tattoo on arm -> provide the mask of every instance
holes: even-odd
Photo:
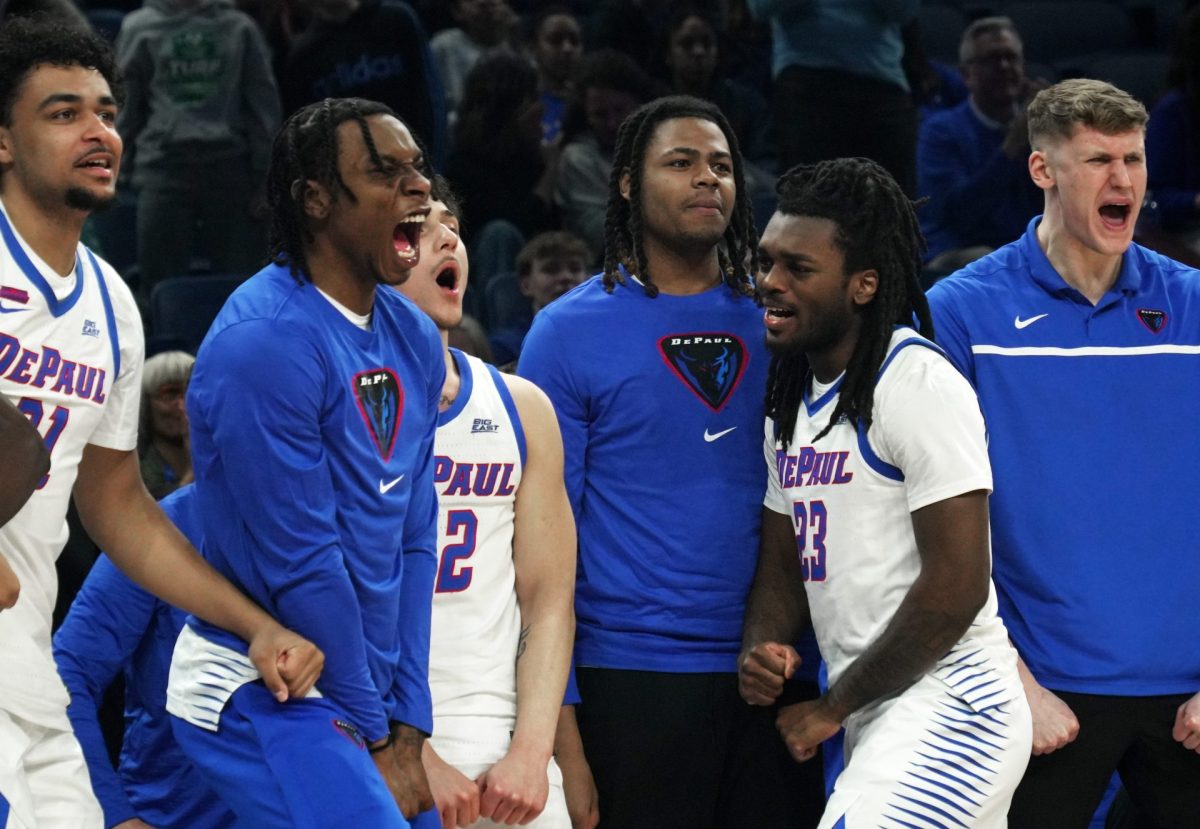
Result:
[[[530,630],[530,626],[525,626],[520,632],[516,655],[516,659],[519,660],[526,650],[527,644],[527,640]]]

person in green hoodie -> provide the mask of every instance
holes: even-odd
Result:
[[[126,150],[125,175],[138,196],[139,293],[147,302],[155,284],[167,277],[188,274],[193,257],[204,257],[214,272],[250,275],[266,260],[265,225],[262,216],[262,191],[273,138],[281,119],[279,96],[264,38],[250,17],[234,8],[231,0],[146,0],[145,6],[127,15],[116,42],[117,60],[125,78],[127,99],[117,121]]]

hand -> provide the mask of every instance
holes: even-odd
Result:
[[[1031,711],[1033,724],[1033,735],[1032,754],[1036,756],[1052,753],[1076,739],[1079,729],[1079,723],[1071,709],[1058,697],[1043,687],[1026,671],[1021,674],[1022,682]]]
[[[599,822],[598,793],[590,767],[581,752],[577,757],[561,754],[557,756],[557,761],[562,772],[564,793],[572,829],[595,829]]]
[[[792,646],[771,642],[763,642],[755,645],[740,658],[738,675],[739,691],[743,699],[751,705],[769,705],[775,702],[782,691],[786,680],[791,678],[802,660]]]
[[[403,724],[395,724],[395,742],[391,748],[372,754],[376,766],[406,819],[411,820],[421,813],[434,807],[435,803],[421,759],[424,736],[413,727]]]
[[[0,553],[0,611],[10,609],[15,606],[20,594],[20,583],[17,576],[8,563],[4,556]]]
[[[527,823],[540,815],[545,807],[549,791],[549,783],[547,773],[548,758],[529,752],[514,751],[510,746],[510,751],[498,762],[478,777],[476,782],[480,790],[480,816],[508,825]]]
[[[776,719],[776,725],[792,757],[798,762],[805,762],[815,755],[821,743],[838,733],[841,727],[841,723],[828,708],[824,697],[782,707]]]
[[[139,819],[134,818],[115,825],[112,829],[153,829],[155,828]]]
[[[422,762],[436,806],[441,817],[443,829],[468,826],[478,820],[480,812],[480,793],[477,784],[440,758],[427,741],[422,748]]]
[[[258,669],[266,686],[280,703],[285,702],[290,697],[302,698],[314,685],[323,668],[324,655],[315,645],[271,620],[259,628],[249,642],[249,658]]]
[[[1200,753],[1200,692],[1178,708],[1172,735],[1186,749]]]

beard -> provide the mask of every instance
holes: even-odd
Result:
[[[117,194],[107,195],[99,195],[85,188],[71,187],[66,191],[65,198],[66,205],[70,208],[91,213],[101,212],[115,205],[118,200]]]

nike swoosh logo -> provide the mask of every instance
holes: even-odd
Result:
[[[406,476],[401,475],[386,484],[381,478],[379,484],[379,490],[380,494],[386,494]]]
[[[31,310],[27,307],[19,307],[7,308],[0,305],[0,313],[8,313],[21,312]]]
[[[1044,313],[1039,315],[1028,318],[1029,319],[1022,320],[1019,315],[1014,318],[1014,326],[1018,329],[1023,329],[1043,318],[1049,315]]]
[[[704,434],[704,440],[710,443],[717,440],[727,434],[735,430],[737,427],[735,426],[713,434],[710,434],[706,428]]]

